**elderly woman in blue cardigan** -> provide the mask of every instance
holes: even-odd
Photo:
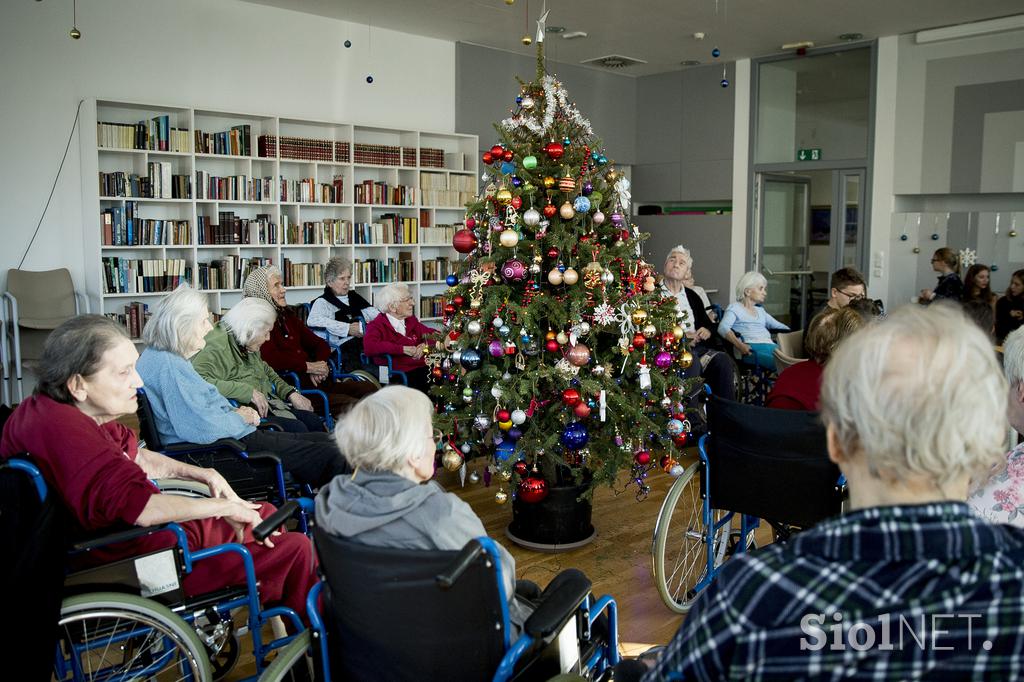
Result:
[[[346,472],[350,469],[328,433],[287,433],[256,430],[261,418],[253,408],[245,406],[235,408],[209,383],[196,372],[189,360],[205,346],[205,334],[212,328],[206,297],[202,293],[183,285],[166,297],[156,306],[142,336],[147,346],[137,362],[137,370],[142,378],[153,411],[156,429],[166,444],[182,442],[207,444],[222,438],[240,439],[251,451],[272,452],[280,458],[283,466],[298,482],[318,486],[325,484],[337,474]]]

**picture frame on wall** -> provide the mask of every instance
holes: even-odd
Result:
[[[814,245],[828,245],[830,241],[831,227],[831,205],[811,206],[811,222],[809,244]],[[849,245],[857,244],[858,205],[848,205],[844,216],[845,238],[845,243]]]

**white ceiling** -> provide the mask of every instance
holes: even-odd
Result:
[[[616,70],[617,74],[644,75],[679,69],[681,60],[715,61],[710,53],[716,45],[721,51],[719,62],[775,54],[782,44],[810,40],[819,46],[838,43],[840,33],[862,33],[867,39],[1021,13],[1021,0],[547,0],[548,26],[563,26],[568,31],[586,31],[589,37],[570,41],[549,34],[545,47],[549,61],[574,63],[615,53],[644,60],[649,63]],[[542,0],[515,0],[511,6],[504,0],[245,0],[245,1],[446,40],[470,43],[532,55],[535,48],[521,45],[523,35],[535,36]],[[348,37],[355,43],[368,38],[366,32]],[[704,41],[696,41],[692,35],[699,30],[707,35]]]

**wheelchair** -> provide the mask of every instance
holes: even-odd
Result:
[[[772,526],[776,541],[784,541],[794,533],[841,512],[846,481],[827,456],[825,432],[817,413],[771,409],[738,403],[712,396],[708,403],[708,433],[699,440],[699,459],[685,470],[666,495],[655,526],[652,550],[654,581],[665,605],[676,613],[687,613],[700,593],[715,578],[726,558],[754,547],[754,532],[763,518]]]
[[[347,379],[359,381],[367,381],[374,384],[376,388],[380,388],[381,384],[377,376],[366,368],[370,367],[366,362],[365,355],[360,354],[361,367],[346,369],[341,348],[342,347],[332,348],[331,356],[327,361],[330,369],[332,378],[338,381]],[[311,326],[307,324],[308,328],[327,342],[329,333],[325,327]],[[304,315],[307,320],[311,307],[311,303],[303,303]],[[366,324],[365,319],[360,318],[361,327],[365,332]]]
[[[0,528],[16,542],[14,556],[4,563],[3,578],[13,589],[13,607],[27,618],[4,626],[4,645],[20,656],[21,679],[86,680],[193,680],[204,682],[222,677],[233,667],[239,653],[232,612],[245,607],[257,672],[264,670],[268,653],[292,643],[296,634],[264,643],[261,629],[273,617],[288,619],[299,633],[304,627],[296,612],[284,606],[262,608],[250,550],[239,544],[227,544],[190,552],[183,528],[173,523],[147,528],[138,527],[74,543],[74,523],[56,494],[51,493],[38,468],[26,457],[0,462]],[[186,598],[180,583],[198,561],[233,553],[244,564],[245,584],[221,589],[215,592]],[[163,532],[174,535],[172,547],[85,568],[66,571],[73,560],[109,546]],[[253,534],[263,538],[282,522],[281,513],[274,513]],[[311,499],[302,502],[311,509]]]
[[[408,681],[417,680],[541,680],[568,671],[596,676],[618,662],[616,604],[608,595],[595,600],[590,595],[591,582],[579,571],[570,570],[559,575],[544,593],[517,640],[513,638],[498,549],[493,540],[484,537],[471,541],[460,551],[429,551],[373,547],[341,539],[316,527],[313,535],[325,579],[314,587],[306,602],[312,628],[283,649],[260,678],[264,682],[300,679],[309,672],[307,656],[311,657],[315,679],[328,682],[332,679]],[[608,633],[601,642],[592,629],[601,612],[607,612]]]
[[[389,355],[379,355],[371,358],[361,353],[361,362],[367,366],[376,366],[378,371],[378,382],[382,385],[387,385],[391,383],[393,379],[397,378],[402,385],[408,386],[408,378],[406,372],[393,369],[393,358]]]
[[[735,366],[735,375],[737,379],[736,394],[738,400],[744,403],[763,407],[778,375],[774,361],[770,366],[762,363],[756,354],[749,356],[741,356],[736,349],[732,348],[731,356]],[[747,361],[746,357],[752,357],[752,362]],[[736,335],[742,342],[742,336]]]

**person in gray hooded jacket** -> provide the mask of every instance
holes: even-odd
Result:
[[[435,452],[440,438],[432,429],[432,407],[429,399],[423,392],[394,384],[364,398],[339,419],[334,433],[340,448],[355,471],[351,476],[341,474],[320,490],[316,500],[316,522],[323,530],[348,540],[378,547],[431,550],[459,550],[472,539],[487,535],[482,523],[468,504],[433,481]],[[501,555],[502,575],[514,626],[521,626],[533,610],[529,604],[516,596],[515,563],[508,551],[498,545]]]

